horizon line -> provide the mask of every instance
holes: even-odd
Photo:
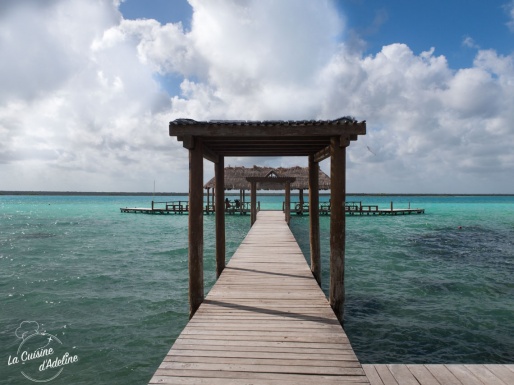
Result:
[[[185,196],[190,195],[186,192],[131,192],[113,191],[109,192],[103,191],[60,191],[38,190],[6,190],[4,191],[0,191],[0,195],[38,195],[49,196],[53,195],[68,196],[148,196]],[[380,193],[364,193],[347,193],[346,196],[514,196],[514,193],[388,193],[384,192]],[[261,192],[260,195],[282,195],[285,193],[277,192]],[[237,195],[240,193],[232,192],[225,192],[225,195]],[[330,195],[330,192],[320,192],[319,195]],[[291,191],[291,195],[298,195],[298,193]],[[235,190],[227,190],[230,191],[237,191]]]

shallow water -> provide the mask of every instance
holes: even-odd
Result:
[[[64,367],[63,373],[50,383],[75,384],[139,384],[147,382],[188,320],[187,281],[187,215],[157,216],[119,213],[119,207],[148,207],[152,197],[94,197],[0,196],[0,383],[31,383],[20,375],[20,364],[8,365],[9,356],[15,356],[21,340],[14,334],[23,321],[37,321],[40,327],[61,340],[63,349],[78,356],[79,361]],[[392,198],[396,207],[425,207],[426,215],[386,217],[347,217],[345,329],[361,362],[480,362],[497,363],[514,361],[514,197],[347,197],[387,207]],[[207,292],[214,282],[214,215],[204,218],[205,236],[205,283]],[[233,253],[249,229],[249,216],[226,216],[227,238],[227,257]],[[323,289],[328,287],[328,240],[329,218],[321,216],[320,221],[322,239]],[[308,217],[292,216],[291,228],[308,257]],[[280,209],[282,197],[260,197],[262,208]]]

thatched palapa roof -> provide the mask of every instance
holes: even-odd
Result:
[[[250,190],[250,183],[245,179],[248,177],[266,177],[272,170],[278,177],[293,177],[297,179],[291,185],[291,189],[308,189],[308,167],[299,167],[299,166],[288,168],[279,167],[278,168],[254,166],[250,168],[242,167],[226,167],[224,170],[224,178],[225,190]],[[272,182],[268,183],[260,183],[257,183],[257,189],[262,190],[284,190],[285,186],[281,184]],[[323,171],[319,170],[319,190],[326,190],[330,189],[330,179]],[[215,178],[213,178],[205,184],[204,188],[215,188]]]

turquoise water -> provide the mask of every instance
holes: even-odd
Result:
[[[15,336],[22,321],[37,321],[41,329],[61,340],[60,349],[78,357],[78,362],[63,366],[63,371],[51,384],[142,384],[147,382],[188,320],[187,283],[187,216],[156,216],[119,213],[119,207],[148,207],[152,197],[0,196],[0,384],[32,383],[20,374],[22,364],[9,364],[23,340]],[[514,362],[514,197],[380,197],[347,197],[386,208],[393,199],[396,207],[425,207],[426,215],[365,217],[347,217],[345,328],[361,362],[496,363]],[[214,216],[205,216],[205,271],[206,293],[214,282]],[[233,253],[249,229],[249,216],[226,216],[228,257]],[[292,216],[291,228],[304,252],[308,256],[308,217]],[[320,221],[322,236],[323,289],[328,285],[328,244],[329,218],[321,216]],[[282,197],[260,197],[261,208],[280,209]]]

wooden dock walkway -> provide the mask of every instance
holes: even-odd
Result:
[[[489,364],[481,365],[431,364],[425,365],[417,364],[413,365],[407,364],[364,364],[363,367],[370,381],[371,385],[494,385],[510,385],[514,384],[514,365]]]
[[[286,223],[282,212],[260,211],[257,220],[208,295],[179,337],[151,380],[150,384],[315,384],[370,384],[346,336],[324,294],[317,284],[294,237]]]

